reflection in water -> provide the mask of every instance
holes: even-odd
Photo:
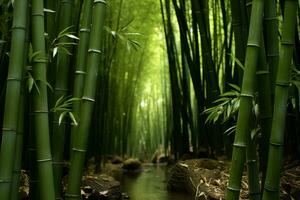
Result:
[[[129,195],[130,200],[194,200],[194,198],[188,194],[176,193],[171,193],[166,190],[167,184],[166,182],[167,178],[167,165],[144,165],[144,170],[140,173],[124,173],[121,183],[123,192]]]

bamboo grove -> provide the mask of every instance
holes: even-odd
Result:
[[[19,199],[19,192],[21,168],[28,171],[30,178],[30,199],[81,199],[80,188],[87,160],[93,156],[101,165],[106,155],[130,156],[149,159],[155,151],[167,154],[176,160],[188,153],[197,156],[204,153],[212,158],[224,155],[231,160],[230,174],[226,195],[227,200],[238,200],[244,171],[246,164],[249,186],[249,199],[254,200],[258,199],[269,200],[279,199],[280,173],[284,155],[288,155],[293,159],[299,159],[300,153],[300,100],[300,21],[299,0],[214,0],[142,0],[0,0],[0,123],[1,131],[0,172],[0,192],[2,200]],[[67,172],[67,186],[64,191],[62,181]]]

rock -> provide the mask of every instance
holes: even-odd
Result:
[[[141,163],[138,159],[130,158],[126,160],[123,163],[123,169],[125,169],[129,171],[133,171],[137,170],[141,168]]]
[[[171,169],[167,185],[168,190],[185,192],[191,194],[195,196],[197,200],[206,199],[210,199],[215,200],[224,199],[224,190],[220,188],[221,170],[225,169],[224,163],[215,160],[209,159],[194,159],[192,160],[180,161]]]
[[[118,164],[123,163],[123,161],[122,157],[118,156],[114,156],[112,160],[111,161],[112,164]]]
[[[121,200],[122,196],[120,184],[120,182],[116,181],[114,178],[104,174],[102,174],[98,176],[89,176],[85,177],[83,181],[82,192],[83,199],[92,200]]]
[[[109,175],[110,176],[114,178],[115,180],[120,181],[121,181],[124,169],[122,169],[122,164],[115,164],[107,163],[102,169],[100,173],[103,174]]]

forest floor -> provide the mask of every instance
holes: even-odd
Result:
[[[178,192],[187,193],[196,198],[194,200],[219,200],[224,198],[229,176],[229,169],[230,163],[222,159],[217,160],[213,159],[202,158],[200,159],[191,159],[177,162],[169,168],[168,177],[166,182],[168,190]],[[102,167],[101,171],[97,171],[96,168],[97,164],[94,162],[89,162],[87,169],[83,178],[83,184],[81,192],[83,199],[94,200],[108,200],[131,199],[128,195],[122,193],[120,181],[124,173],[137,170],[141,173],[143,173],[143,165],[140,161],[132,159],[124,162],[118,158],[116,163],[109,163]],[[296,200],[300,199],[300,161],[286,160],[281,175],[281,191],[280,200]],[[22,199],[27,199],[29,191],[29,177],[26,171],[22,171],[22,180],[20,190]],[[249,199],[248,192],[248,183],[246,169],[242,179],[241,199]]]

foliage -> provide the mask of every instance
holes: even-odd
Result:
[[[234,119],[235,122],[236,118],[236,115],[238,111],[239,107],[239,105],[240,87],[236,85],[232,84],[228,84],[232,87],[232,90],[226,92],[222,94],[221,94],[219,98],[212,103],[216,104],[216,105],[205,110],[202,114],[206,114],[207,116],[205,123],[216,123],[219,119],[223,123],[224,123],[230,119]]]

